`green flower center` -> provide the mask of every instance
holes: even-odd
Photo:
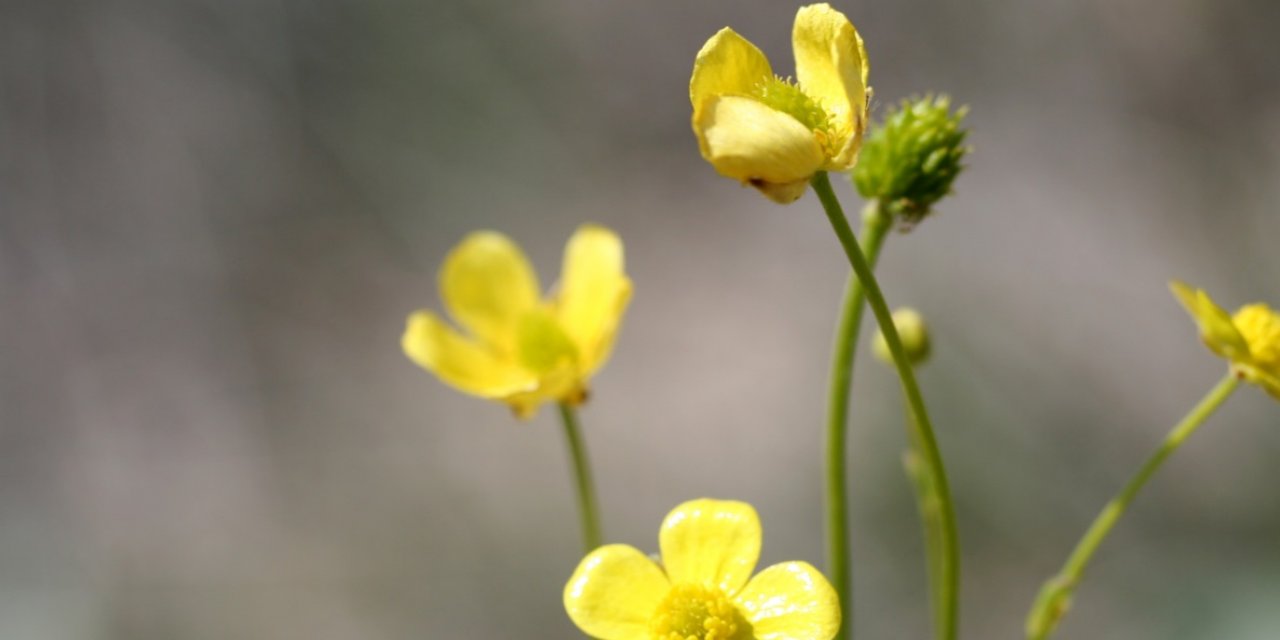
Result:
[[[789,114],[812,131],[826,133],[831,131],[830,114],[820,103],[803,92],[793,81],[774,76],[759,83],[753,88],[751,96],[773,109]]]
[[[730,599],[719,589],[693,584],[683,584],[674,586],[650,619],[650,636],[652,640],[745,640],[751,637],[750,628]]]
[[[520,320],[517,337],[517,357],[520,364],[530,371],[540,375],[548,373],[560,366],[567,361],[575,361],[579,354],[576,346],[556,320],[548,311],[540,309],[526,313]]]

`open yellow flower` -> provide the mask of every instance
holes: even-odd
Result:
[[[795,17],[793,40],[797,83],[776,77],[764,53],[727,26],[707,41],[696,57],[689,92],[693,109],[692,123],[702,155],[721,174],[754,186],[773,201],[786,204],[801,197],[810,178],[819,170],[844,171],[854,166],[867,122],[867,58],[861,37],[848,19],[825,3],[802,7]]]
[[[1229,361],[1231,369],[1240,378],[1260,386],[1273,396],[1280,400],[1280,315],[1265,304],[1256,303],[1243,306],[1232,316],[1211,300],[1205,292],[1175,281],[1170,284],[1172,291],[1198,325],[1202,339],[1213,352]]]
[[[841,621],[837,594],[824,576],[807,562],[778,563],[751,577],[759,557],[762,535],[757,513],[748,503],[699,499],[677,506],[665,519],[660,532],[661,566],[632,546],[617,544],[598,548],[583,559],[564,589],[564,603],[569,616],[584,633],[602,640],[828,640],[837,634]]]
[[[404,352],[414,362],[437,375],[443,382],[470,394],[507,403],[522,418],[531,417],[543,401],[558,401],[576,404],[585,399],[588,379],[606,362],[633,287],[624,272],[623,246],[616,234],[600,226],[584,225],[575,232],[565,250],[561,280],[554,295],[541,300],[537,277],[522,251],[508,237],[493,231],[473,232],[448,254],[439,275],[439,290],[449,314],[468,334],[459,333],[431,311],[418,311],[410,315],[401,341]]]

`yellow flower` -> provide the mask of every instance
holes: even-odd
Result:
[[[490,231],[473,232],[448,254],[439,275],[439,290],[449,314],[467,333],[459,333],[431,311],[418,311],[409,316],[401,348],[411,360],[439,377],[444,382],[466,393],[508,403],[519,417],[530,418],[543,401],[559,401],[577,404],[586,399],[587,381],[607,360],[633,287],[624,272],[623,246],[612,230],[585,224],[575,232],[565,250],[561,279],[556,292],[547,299],[540,299],[537,277],[519,247],[503,234]]]
[[[1230,362],[1231,370],[1240,378],[1261,386],[1271,395],[1280,400],[1280,315],[1265,304],[1255,303],[1241,307],[1234,315],[1230,315],[1211,300],[1205,292],[1175,281],[1170,284],[1172,291],[1196,322],[1203,340],[1212,351]]]
[[[863,41],[849,19],[825,3],[800,8],[792,30],[797,83],[775,76],[765,55],[754,45],[726,26],[703,45],[695,60],[689,91],[693,109],[692,123],[702,155],[721,174],[758,188],[763,194],[778,203],[789,203],[801,197],[810,178],[819,170],[844,171],[854,167],[867,121],[868,67]]]
[[[585,634],[604,640],[831,640],[840,627],[838,596],[823,575],[806,562],[778,563],[751,577],[760,553],[762,534],[757,513],[748,503],[699,499],[677,506],[665,519],[660,532],[661,566],[632,546],[617,544],[598,548],[583,559],[564,589],[564,604],[571,619]]]

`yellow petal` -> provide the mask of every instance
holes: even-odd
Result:
[[[755,186],[774,201],[784,204],[793,201],[803,194],[808,179],[825,164],[824,154],[813,133],[792,116],[773,109],[753,99],[729,96],[707,99],[701,109],[695,109],[694,129],[704,158],[721,174]]]
[[[1192,288],[1182,282],[1174,281],[1169,284],[1171,290],[1198,326],[1203,341],[1213,351],[1220,356],[1233,361],[1247,361],[1249,357],[1249,346],[1235,325],[1230,315],[1220,307],[1202,290]]]
[[[471,233],[447,255],[440,274],[440,291],[445,304],[455,321],[491,347],[503,353],[511,353],[515,346],[518,327],[522,317],[538,303],[539,293],[537,278],[520,248],[503,234],[489,231]]]
[[[1247,362],[1237,360],[1233,362],[1233,370],[1250,382],[1261,386],[1272,396],[1280,399],[1280,315],[1266,304],[1256,303],[1242,306],[1232,317],[1232,323],[1239,332],[1248,346],[1249,358]]]
[[[716,587],[726,594],[733,595],[747,582],[758,560],[762,541],[762,533],[757,513],[751,505],[742,502],[700,499],[680,504],[665,519],[660,532],[660,546],[663,564],[672,583],[690,583]]]
[[[577,230],[566,246],[556,308],[559,322],[564,331],[577,345],[580,365],[585,376],[590,376],[604,363],[611,351],[616,333],[631,296],[632,284],[624,271],[623,245],[616,234],[605,228],[588,224]]]
[[[545,403],[563,401],[576,406],[582,399],[583,393],[580,387],[576,386],[577,375],[566,368],[541,377],[536,388],[528,392],[516,393],[498,398],[509,406],[516,417],[521,420],[530,420],[536,416],[539,408]]]
[[[726,26],[707,41],[696,56],[690,84],[690,100],[696,111],[705,99],[716,96],[748,93],[761,81],[774,77],[766,57],[757,47]]]
[[[1267,305],[1262,303],[1243,305],[1232,317],[1232,322],[1248,346],[1251,359],[1261,367],[1280,371],[1280,316]]]
[[[825,4],[804,6],[798,11],[793,28],[793,46],[798,84],[806,94],[820,102],[831,113],[833,126],[846,139],[840,140],[828,169],[836,170],[850,169],[856,159],[867,120],[867,81],[869,70],[866,53],[861,37],[846,16]]]
[[[571,620],[586,634],[602,640],[649,640],[649,620],[670,589],[670,584],[660,568],[641,552],[627,545],[614,544],[601,547],[593,551],[582,560],[566,585],[563,596],[565,608]]]
[[[734,600],[752,626],[754,640],[830,640],[838,632],[841,622],[839,603],[836,593],[825,577],[811,565],[803,562],[786,562],[769,567],[754,577]]]
[[[529,391],[538,385],[535,378],[512,361],[496,356],[492,351],[460,335],[430,311],[419,311],[409,316],[406,329],[402,337],[402,347],[406,355],[418,365],[434,373],[444,382],[467,393],[487,398],[503,398],[512,394]]]

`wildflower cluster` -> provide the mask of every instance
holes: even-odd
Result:
[[[410,360],[463,392],[507,405],[522,419],[532,418],[542,403],[558,404],[573,462],[586,552],[563,589],[564,609],[577,628],[600,640],[827,640],[849,638],[852,621],[846,429],[849,421],[850,385],[864,307],[870,307],[880,328],[871,345],[875,356],[896,368],[907,410],[904,466],[915,490],[923,535],[935,640],[956,640],[959,627],[959,540],[947,472],[915,369],[929,358],[934,344],[921,313],[906,307],[892,313],[873,270],[893,221],[906,228],[921,222],[951,192],[969,151],[964,108],[953,109],[949,98],[932,96],[901,103],[868,132],[868,62],[862,38],[846,16],[823,3],[800,8],[792,29],[796,81],[779,77],[759,49],[728,27],[714,34],[696,54],[690,84],[693,130],[701,154],[717,172],[751,186],[776,203],[792,203],[812,186],[854,273],[845,291],[833,352],[826,427],[826,574],[805,562],[782,562],[755,573],[763,541],[757,510],[743,501],[700,499],[679,504],[661,523],[657,558],[625,544],[602,544],[593,482],[575,410],[587,400],[590,379],[608,359],[632,293],[620,237],[604,227],[583,224],[567,243],[560,282],[545,296],[523,252],[506,236],[489,230],[470,234],[446,257],[438,278],[441,298],[456,327],[427,310],[411,313],[401,341]],[[1047,639],[1066,612],[1090,560],[1138,493],[1168,457],[1245,381],[1280,399],[1280,313],[1259,302],[1228,314],[1202,291],[1174,281],[1172,291],[1193,318],[1205,345],[1228,362],[1228,374],[1180,421],[1124,488],[1104,507],[1059,572],[1044,584],[1024,624],[1028,640]],[[827,174],[848,171],[859,193],[868,200],[861,238],[854,234]]]
[[[751,506],[741,502],[700,499],[679,505],[666,517],[660,531],[661,565],[628,545],[606,545],[586,555],[564,589],[564,607],[575,624],[590,636],[607,640],[741,640],[794,638],[805,640],[830,640],[840,627],[840,613],[833,588],[817,569],[804,562],[789,562],[773,565],[752,577],[761,549],[762,535],[758,516]]]

